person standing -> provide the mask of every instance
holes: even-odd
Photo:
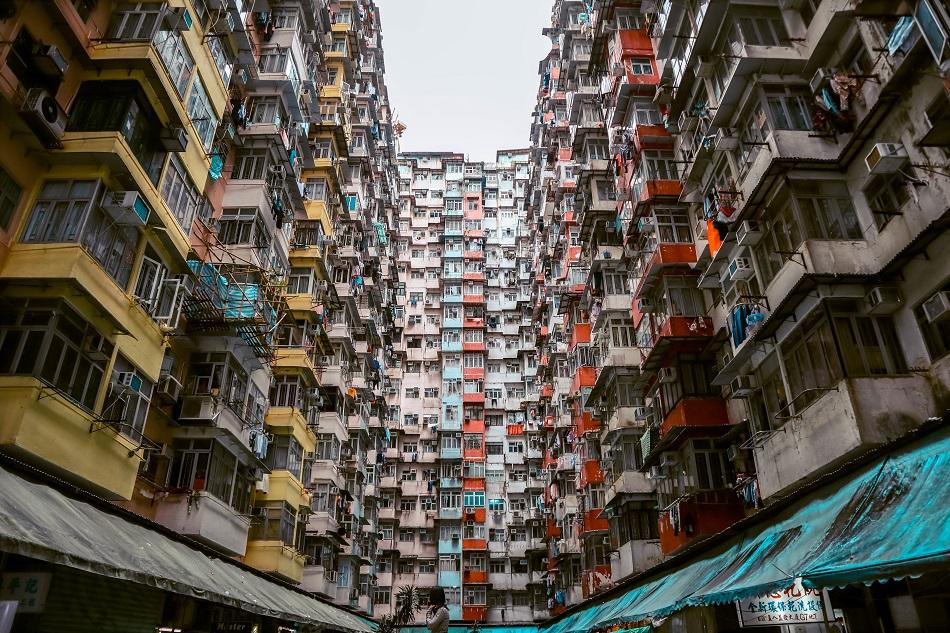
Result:
[[[446,600],[443,588],[439,587],[435,587],[430,591],[429,604],[429,608],[426,615],[426,625],[431,633],[448,633],[450,618],[449,611],[446,605]]]

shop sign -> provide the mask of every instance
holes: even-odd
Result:
[[[18,603],[18,613],[41,613],[44,608],[52,575],[48,573],[34,572],[14,572],[0,575],[0,601],[14,601]]]
[[[742,627],[773,626],[784,624],[817,623],[825,622],[827,614],[831,613],[830,605],[825,602],[826,598],[820,590],[804,587],[799,577],[790,588],[771,592],[763,596],[747,598],[736,602],[740,623]]]
[[[258,633],[259,628],[257,623],[245,621],[235,621],[233,622],[219,622],[214,625],[214,629],[215,633]]]

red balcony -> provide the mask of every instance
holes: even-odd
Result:
[[[524,426],[520,424],[508,424],[507,427],[507,435],[512,436],[524,435]]]
[[[588,460],[582,463],[579,476],[579,487],[584,488],[590,484],[599,484],[604,482],[604,475],[599,460]]]
[[[568,351],[572,351],[577,344],[581,344],[590,343],[591,339],[591,325],[588,321],[584,323],[575,323],[572,328],[571,338],[569,344]]]
[[[476,250],[474,251],[463,251],[463,259],[474,260],[480,260],[485,258],[484,251]]]
[[[476,433],[483,434],[485,431],[485,421],[480,419],[466,419],[463,423],[463,432],[468,433]]]
[[[663,420],[660,427],[660,433],[661,439],[677,429],[701,427],[722,427],[730,425],[725,401],[719,398],[690,398],[680,401]]]
[[[571,384],[572,393],[577,393],[581,388],[594,386],[597,378],[596,369],[592,366],[581,366],[578,369],[572,380],[572,386]]]
[[[633,296],[633,307],[636,308],[637,299],[644,295],[647,288],[652,288],[662,274],[669,268],[684,268],[694,265],[697,259],[694,243],[670,243],[668,244],[660,244],[651,257],[645,262],[640,280],[636,292]]]
[[[463,295],[463,304],[484,304],[485,300],[484,295]]]
[[[485,508],[479,508],[467,507],[465,509],[463,518],[468,521],[474,521],[478,523],[484,523],[486,518],[486,512]]]
[[[480,329],[484,327],[484,319],[480,318],[473,318],[465,317],[463,320],[463,328],[469,328]]]
[[[479,368],[463,368],[463,379],[472,380],[484,379],[485,373],[484,368]],[[465,393],[462,398],[469,396],[480,395],[482,399],[481,401],[484,402],[484,394],[477,394]]]
[[[551,538],[560,538],[562,533],[561,528],[557,525],[553,519],[548,519],[546,527],[546,537]]]
[[[572,150],[569,148],[559,148],[558,153],[558,157],[557,155],[559,161],[570,161],[572,157]],[[553,118],[553,112],[552,114],[552,120]]]
[[[583,572],[582,581],[582,592],[585,599],[590,597],[601,591],[606,590],[611,584],[611,568],[609,564],[607,565],[598,565],[593,568]]]
[[[555,426],[555,422],[556,418],[552,415],[547,415],[549,416],[545,416],[543,424],[544,428],[549,429],[553,429]]]
[[[554,389],[552,383],[547,383],[542,386],[540,393],[540,398],[552,398]]]
[[[672,147],[673,139],[666,127],[661,125],[636,125],[634,132],[634,142],[639,151],[654,149],[667,149]],[[655,182],[672,182],[670,181],[652,181]]]
[[[661,550],[664,555],[671,555],[693,541],[718,533],[729,527],[744,516],[743,505],[732,490],[704,491],[678,503],[678,524],[674,525],[672,521],[673,514],[668,510],[661,512],[659,518],[659,530]]]
[[[484,448],[478,449],[467,449],[463,449],[463,456],[465,460],[470,460],[483,461],[485,458],[485,452]]]
[[[607,531],[609,528],[608,519],[603,514],[602,509],[594,509],[584,513],[583,515],[580,534],[583,535],[593,532]]]
[[[544,367],[548,365],[550,361],[550,358],[548,354],[542,354],[540,357],[538,365],[540,366],[538,367]]]
[[[468,352],[482,352],[486,351],[485,342],[463,342],[463,351]]]
[[[479,229],[468,229],[464,231],[464,236],[468,238],[484,238],[485,236],[484,231]]]
[[[652,202],[659,198],[679,198],[682,191],[682,183],[678,180],[647,180],[639,198],[638,203],[645,203]]]
[[[485,621],[487,617],[487,606],[466,605],[462,607],[462,618],[466,621]]]
[[[487,584],[488,572],[481,570],[463,570],[463,583],[468,584]],[[463,539],[463,550],[476,549],[487,549],[487,545],[484,540],[476,539]],[[481,543],[484,547],[470,547],[468,543]]]
[[[594,418],[592,413],[588,411],[585,411],[574,417],[577,435],[583,435],[589,432],[599,432],[601,427],[598,419]]]
[[[485,281],[485,276],[483,272],[467,272],[463,274],[463,280],[478,281]]]
[[[463,480],[463,490],[470,491],[485,491],[485,478],[478,478],[464,477]]]
[[[484,404],[485,400],[485,396],[484,393],[463,393],[463,404]]]
[[[654,52],[653,44],[647,29],[623,29],[617,31],[615,47],[623,57],[640,56],[653,56]]]

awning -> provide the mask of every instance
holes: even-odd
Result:
[[[354,632],[371,632],[375,627],[370,621],[255,574],[224,558],[211,558],[201,551],[149,528],[65,495],[48,486],[28,481],[0,466],[0,550],[73,568],[230,606],[260,615]]]
[[[575,633],[622,622],[635,622],[668,615],[686,607],[727,603],[789,587],[800,576],[807,587],[822,588],[915,576],[950,564],[950,440],[950,429],[942,429],[796,502],[764,526],[751,527],[707,555],[595,605],[570,614],[542,628],[542,633]]]

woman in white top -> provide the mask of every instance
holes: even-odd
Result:
[[[448,633],[450,618],[449,611],[446,605],[446,600],[443,588],[439,587],[435,587],[431,589],[429,596],[429,608],[426,615],[426,625],[431,633]]]

